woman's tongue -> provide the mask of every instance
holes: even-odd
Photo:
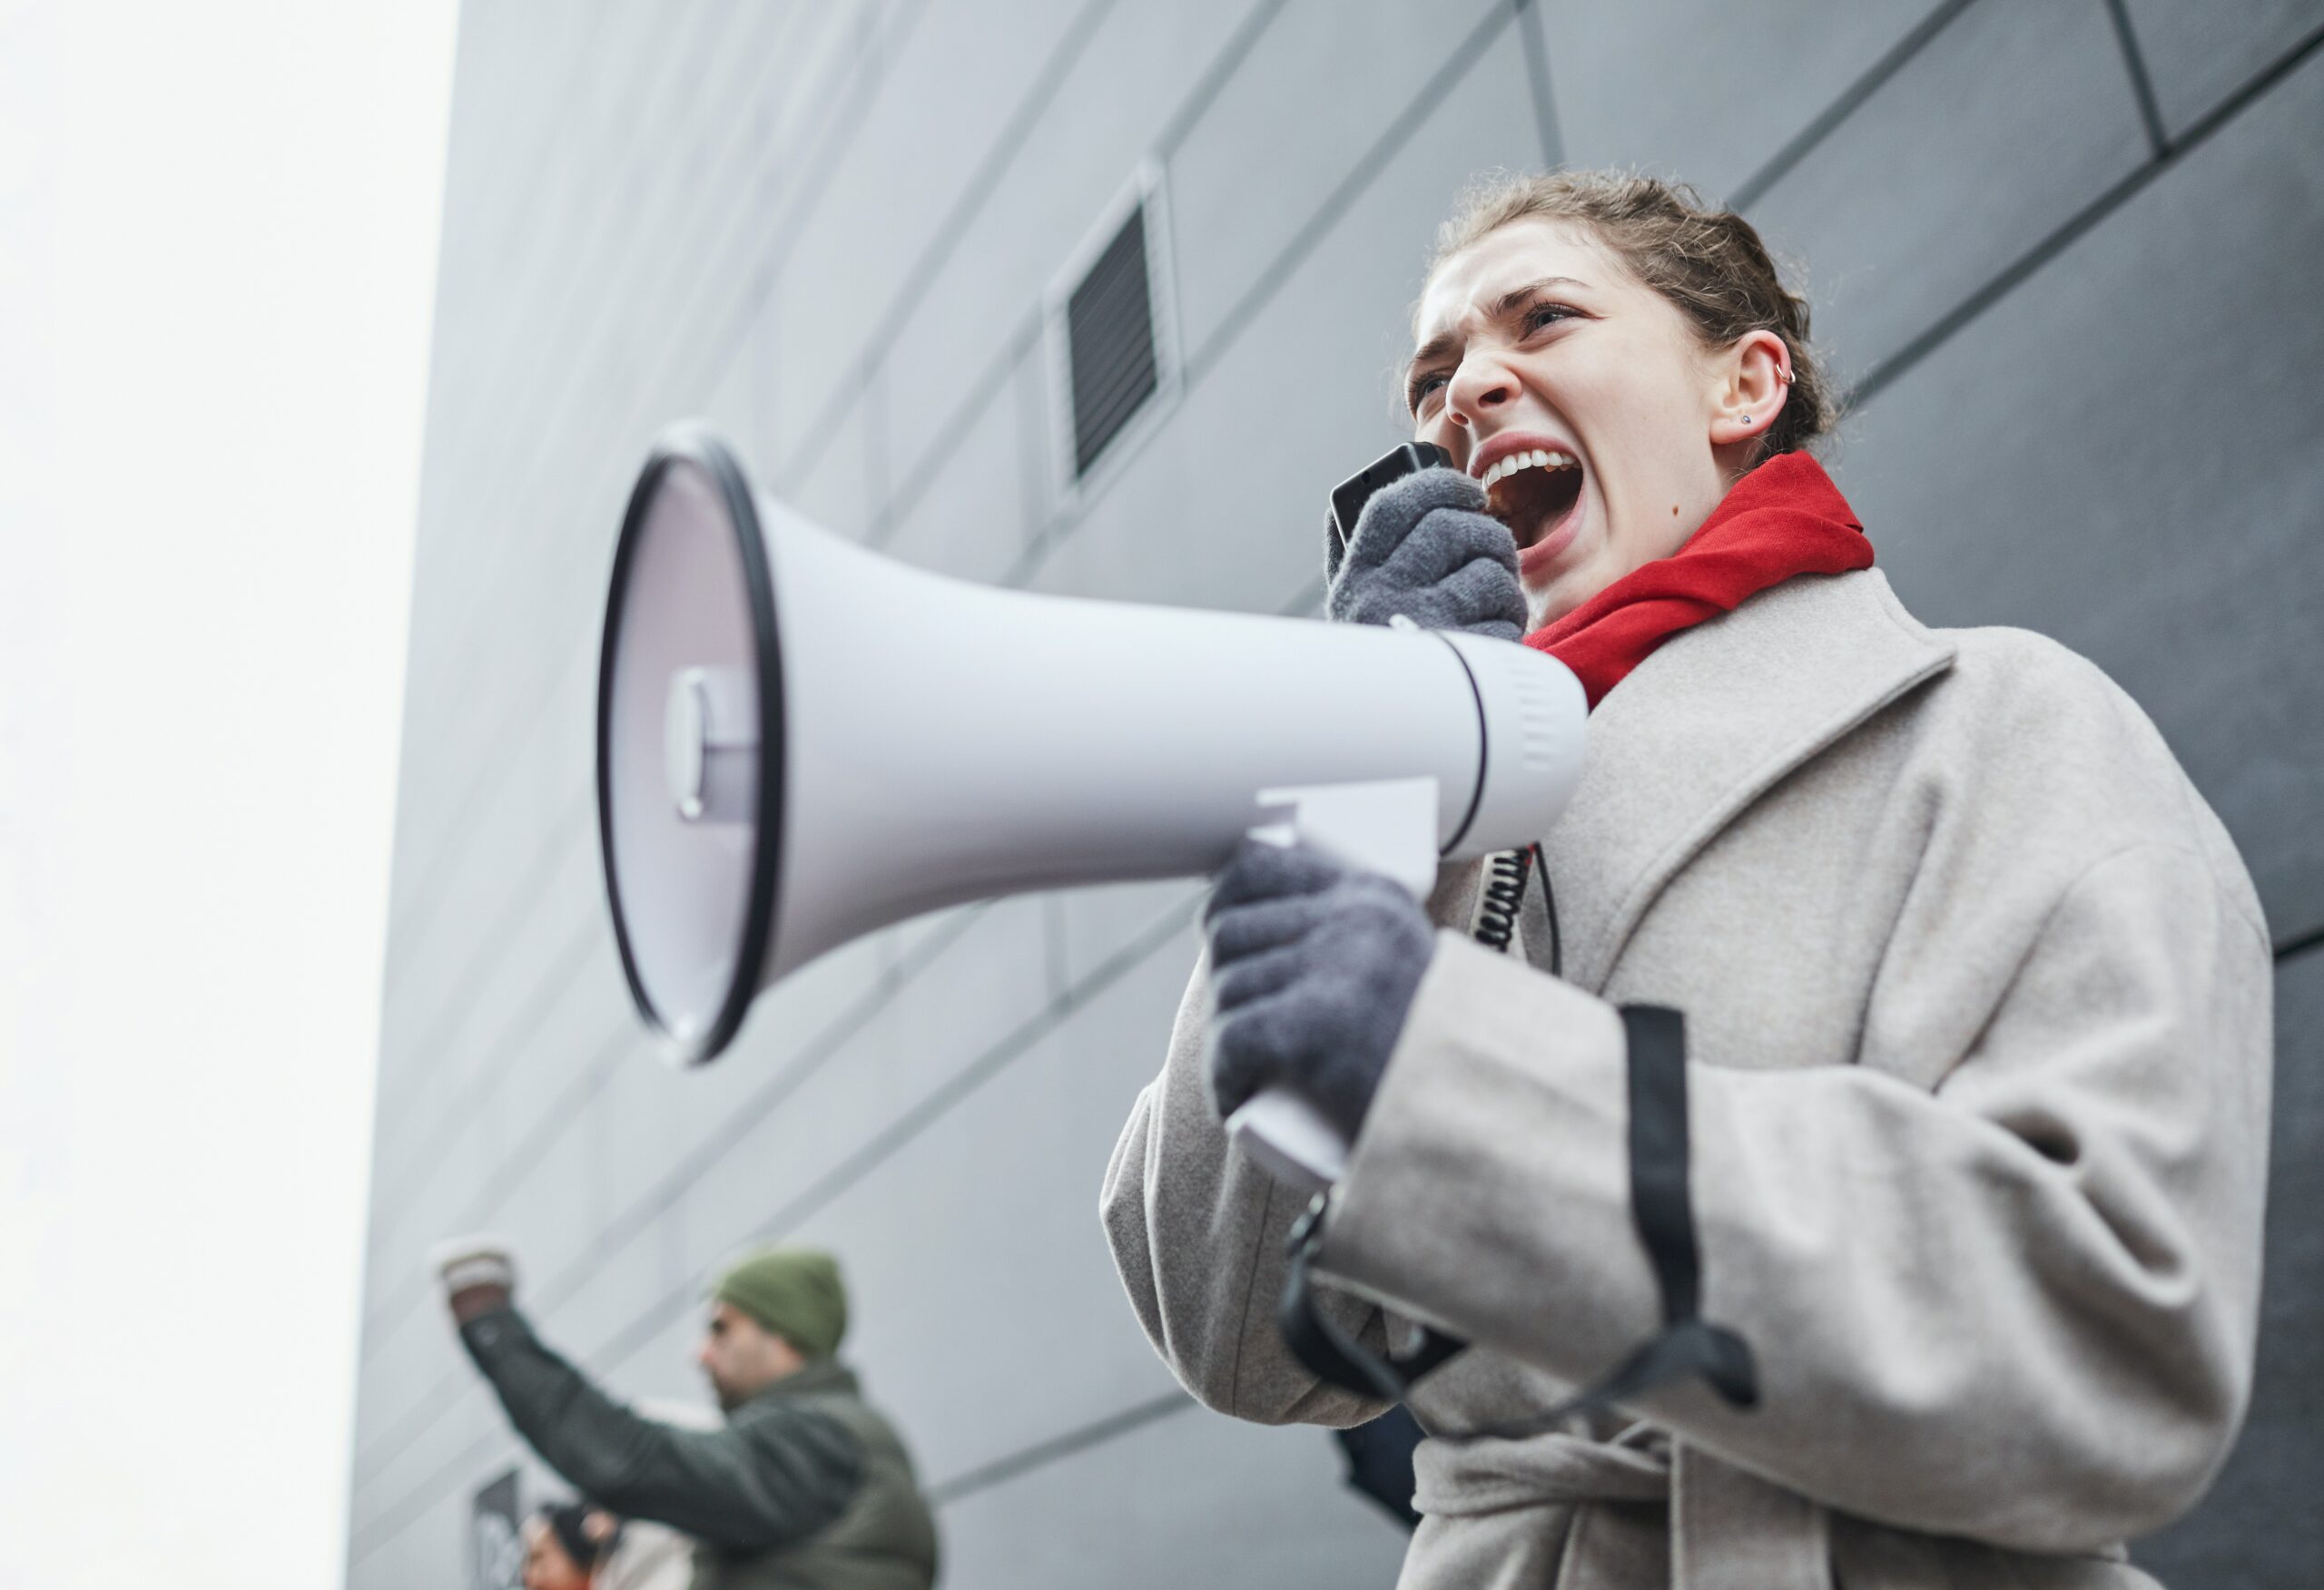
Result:
[[[1510,527],[1521,551],[1534,545],[1553,531],[1578,503],[1581,484],[1581,469],[1576,465],[1551,469],[1537,466],[1518,471],[1495,484],[1489,496],[1488,509]]]

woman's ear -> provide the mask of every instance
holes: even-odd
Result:
[[[1770,430],[1787,401],[1792,377],[1789,351],[1782,338],[1771,330],[1760,329],[1746,334],[1720,355],[1715,366],[1718,379],[1710,437],[1714,449],[1754,444]]]

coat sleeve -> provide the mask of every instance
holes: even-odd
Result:
[[[732,1554],[763,1552],[803,1537],[836,1519],[862,1482],[861,1445],[842,1424],[813,1410],[769,1403],[715,1430],[692,1431],[645,1418],[607,1397],[569,1363],[541,1342],[519,1313],[501,1310],[464,1325],[462,1340],[499,1398],[515,1427],[538,1455],[586,1497],[617,1514],[666,1525]]]
[[[1688,1068],[1692,1199],[1702,1255],[1703,1317],[1740,1332],[1758,1356],[1760,1406],[1736,1411],[1694,1383],[1642,1395],[1637,1408],[1692,1445],[1835,1508],[1900,1526],[2034,1551],[2088,1552],[2149,1532],[2191,1507],[2223,1461],[2248,1398],[2256,1317],[2271,1036],[2270,959],[2265,935],[2240,898],[2192,851],[2147,843],[2095,862],[2053,903],[1973,1046],[1932,1089],[1860,1065],[1741,1071],[1699,1048]],[[1578,1384],[1595,1380],[1659,1327],[1659,1298],[1629,1207],[1625,1040],[1618,1012],[1601,1000],[1453,940],[1441,943],[1338,1192],[1321,1261],[1355,1284]],[[1907,975],[1944,982],[1949,967],[1933,963]]]
[[[1288,1231],[1307,1202],[1235,1152],[1210,1108],[1203,1072],[1208,996],[1206,968],[1199,960],[1177,1016],[1162,1073],[1139,1094],[1104,1176],[1099,1212],[1118,1272],[1147,1335],[1180,1381],[1206,1407],[1256,1422],[1354,1426],[1376,1416],[1388,1406],[1321,1382],[1288,1354],[1274,1322],[1285,1272]],[[1378,1351],[1387,1340],[1380,1310],[1327,1291],[1319,1304]]]

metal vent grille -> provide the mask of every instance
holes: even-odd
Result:
[[[1145,209],[1133,206],[1124,224],[1069,295],[1065,314],[1071,401],[1075,476],[1085,476],[1104,449],[1157,389],[1159,376],[1147,260]]]

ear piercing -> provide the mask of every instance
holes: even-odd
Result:
[[[1787,388],[1794,383],[1796,378],[1789,368],[1781,368],[1777,373],[1777,378]],[[1752,422],[1753,417],[1748,414],[1739,417],[1740,423],[1748,427]]]

